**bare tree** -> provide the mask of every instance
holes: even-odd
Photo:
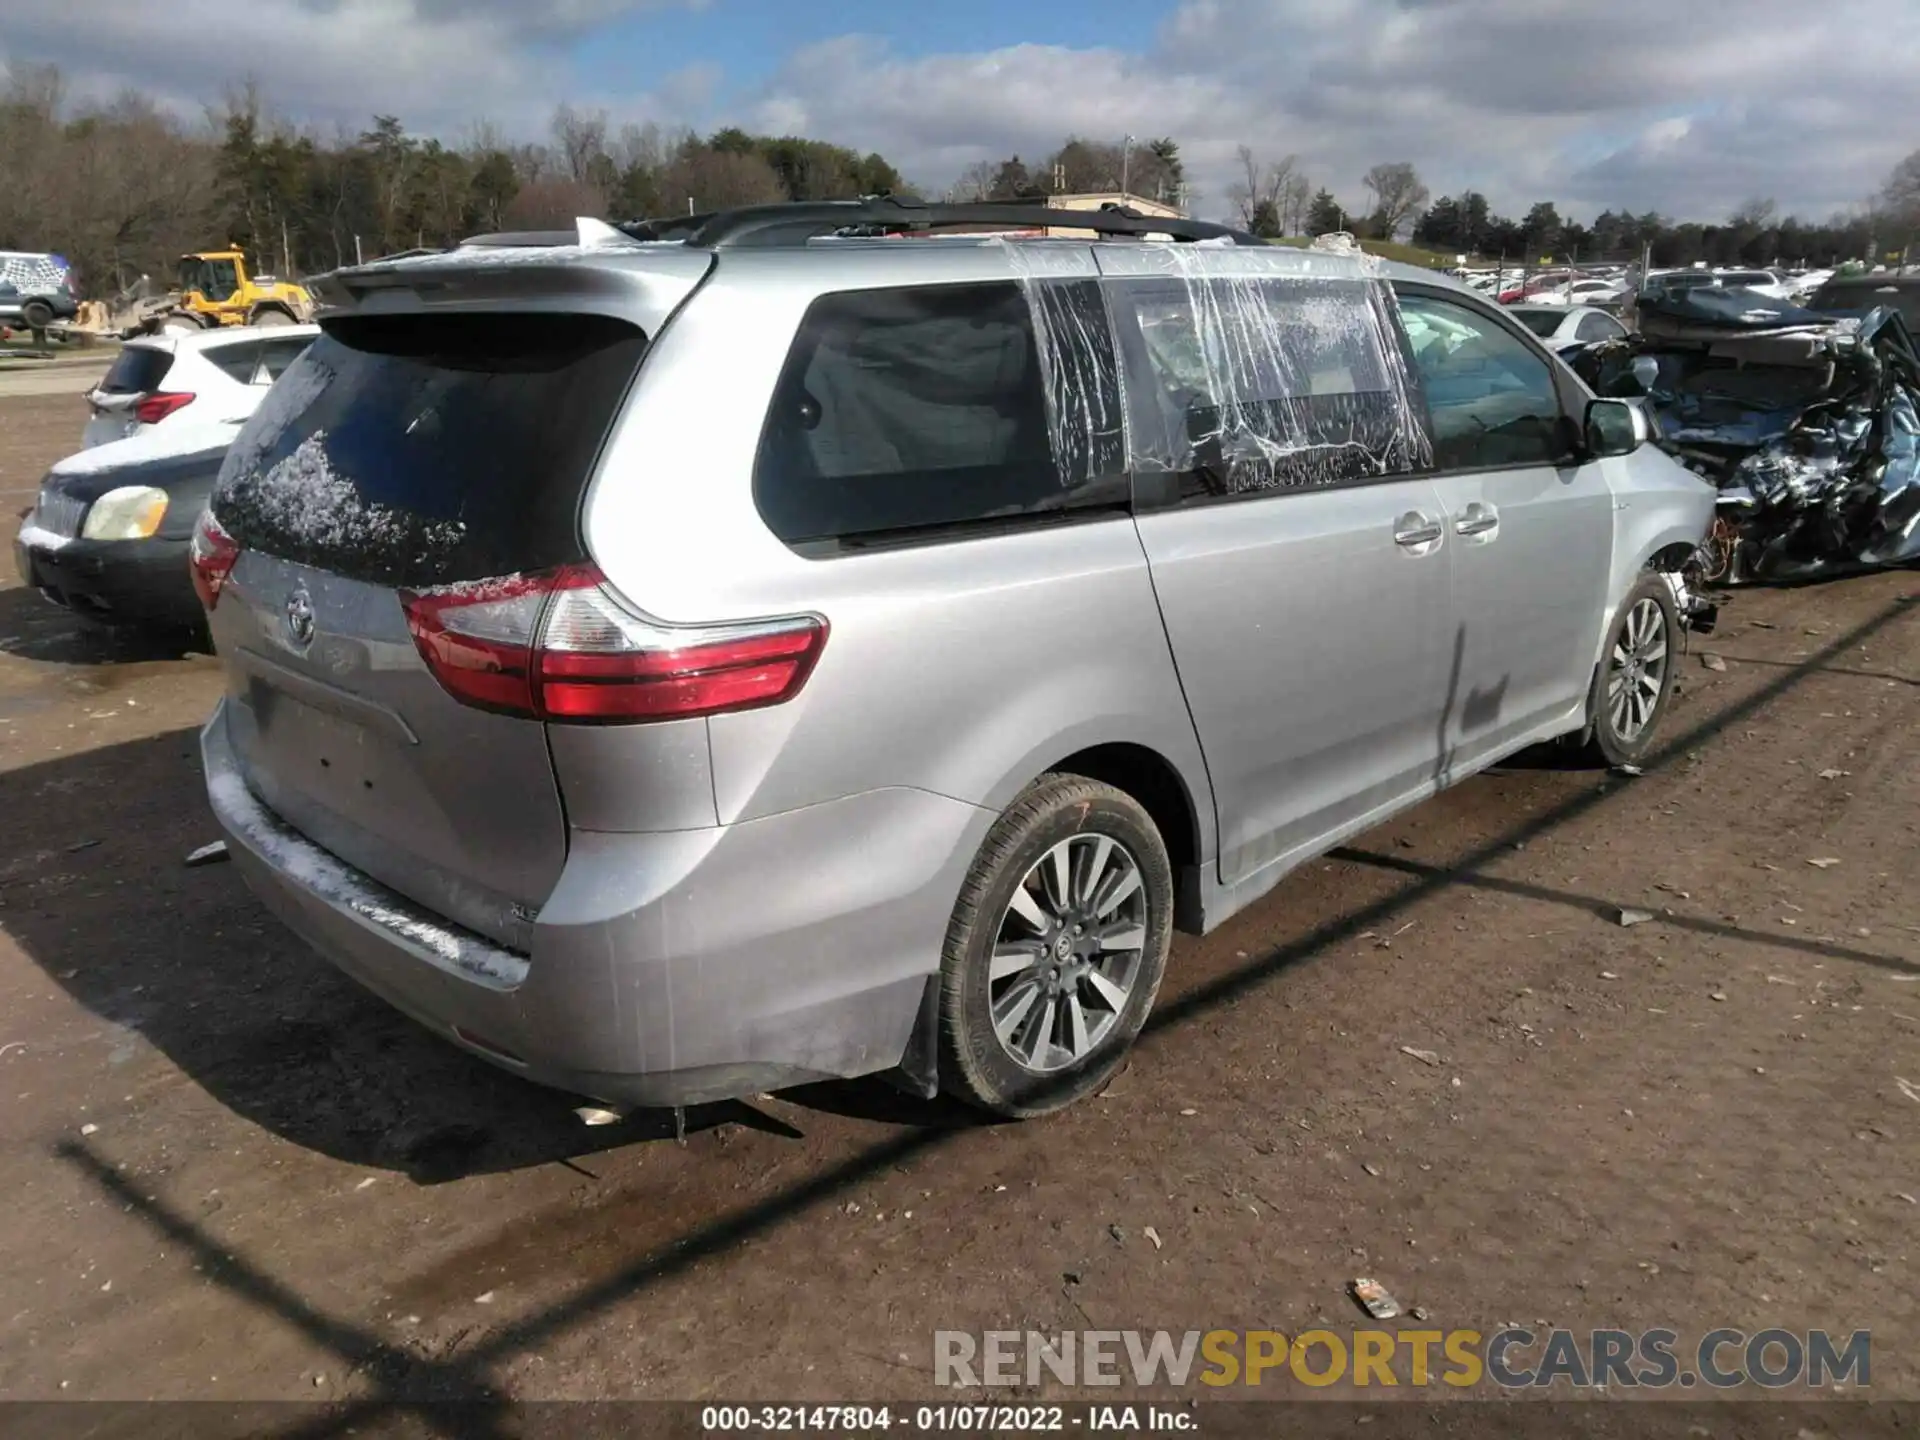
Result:
[[[1312,182],[1304,172],[1298,172],[1291,176],[1283,188],[1281,207],[1282,235],[1292,235],[1304,232],[1314,190]]]
[[[550,124],[550,130],[558,152],[559,163],[566,177],[577,183],[592,183],[596,177],[597,163],[607,152],[608,121],[605,111],[586,113],[575,111],[571,105],[563,103],[556,108]]]
[[[1244,144],[1238,147],[1237,154],[1242,174],[1229,189],[1228,196],[1238,212],[1243,227],[1257,234],[1270,233],[1276,236],[1287,232],[1283,201],[1306,183],[1299,172],[1297,156],[1290,154],[1276,162],[1261,166],[1251,147]]]
[[[758,155],[717,151],[700,141],[687,142],[662,172],[659,189],[668,213],[676,214],[688,209],[701,212],[784,200],[788,197],[779,177],[765,159]]]
[[[948,192],[955,203],[976,203],[988,200],[993,196],[995,184],[1003,162],[990,160],[983,160],[968,166]]]
[[[503,211],[503,222],[512,229],[545,230],[570,229],[577,217],[602,215],[606,209],[606,197],[590,184],[558,176],[553,176],[521,187]]]
[[[1728,221],[1729,227],[1738,230],[1763,231],[1774,223],[1779,209],[1771,197],[1755,197],[1745,201],[1733,211]]]
[[[1884,212],[1885,222],[1879,229],[1904,246],[1920,237],[1920,150],[1916,150],[1899,162],[1890,174],[1879,197],[1879,208]]]
[[[1364,178],[1364,184],[1374,198],[1370,223],[1381,239],[1392,239],[1427,201],[1430,193],[1410,162],[1392,162],[1375,165]]]
[[[226,237],[207,234],[219,220],[214,178],[215,149],[198,136],[190,137],[146,98],[129,92],[107,105],[69,114],[65,108],[65,85],[57,68],[18,66],[0,92],[0,154],[5,156],[5,182],[0,185],[0,248],[59,251],[69,259],[86,294],[109,295],[143,273],[170,274],[175,256]]]

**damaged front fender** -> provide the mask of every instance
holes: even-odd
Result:
[[[1920,352],[1897,311],[1885,306],[1857,321],[1772,307],[1765,315],[1728,304],[1703,309],[1696,301],[1683,319],[1663,310],[1660,330],[1577,356],[1576,368],[1599,394],[1640,396],[1656,418],[1660,446],[1720,488],[1720,503],[1699,571],[1712,583],[1806,579],[1920,560]]]

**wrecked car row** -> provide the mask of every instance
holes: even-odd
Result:
[[[1711,584],[1808,580],[1920,560],[1920,352],[1895,300],[1912,299],[1898,284],[1823,289],[1813,310],[1737,288],[1697,288],[1643,293],[1636,307],[1640,333],[1568,353],[1569,364],[1601,395],[1639,399],[1652,411],[1662,447],[1719,488],[1716,520],[1697,567],[1698,578]],[[1845,307],[1875,301],[1864,313]]]

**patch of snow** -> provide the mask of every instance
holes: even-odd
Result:
[[[22,524],[18,533],[18,541],[27,548],[48,551],[57,551],[63,549],[71,543],[70,538],[56,535],[30,522]]]
[[[447,252],[371,264],[365,268],[373,272],[400,271],[409,273],[449,269],[496,268],[566,263],[588,258],[593,248],[571,244],[555,246],[470,246]]]
[[[527,958],[498,947],[470,933],[435,922],[380,885],[288,827],[259,802],[236,769],[211,763],[207,779],[209,798],[218,816],[242,843],[289,880],[336,909],[350,913],[383,930],[421,960],[457,976],[498,989],[513,989],[524,981],[530,967]]]
[[[351,481],[333,468],[326,450],[327,431],[318,429],[263,473],[246,473],[231,463],[218,493],[217,508],[223,523],[246,543],[273,549],[275,542],[290,542],[295,550],[332,553],[392,550],[402,546],[424,552],[456,544],[465,528],[456,522],[425,522],[401,509],[365,501]]]
[[[56,461],[50,473],[63,477],[85,476],[161,460],[181,458],[203,453],[211,455],[226,448],[237,431],[237,424],[220,420],[146,427],[129,437],[96,445]]]

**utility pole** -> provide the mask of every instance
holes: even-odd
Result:
[[[1130,157],[1131,149],[1135,143],[1135,137],[1129,133],[1123,139],[1123,162],[1121,180],[1122,197],[1130,195]]]

